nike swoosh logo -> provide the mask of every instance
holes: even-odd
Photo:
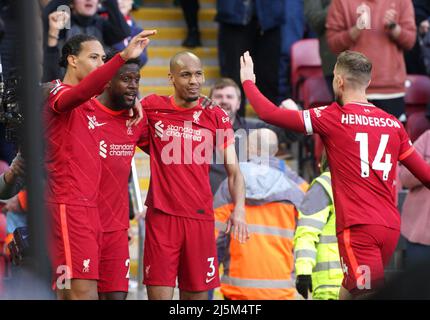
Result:
[[[96,121],[95,121],[87,115],[88,120],[95,126],[97,127],[105,125],[107,123],[99,123]]]
[[[207,277],[206,279],[206,283],[208,283],[212,281],[214,278],[215,280],[215,276],[213,277],[208,279]]]

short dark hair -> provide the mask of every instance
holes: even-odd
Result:
[[[77,55],[81,52],[82,48],[82,43],[90,41],[99,41],[96,37],[89,35],[83,34],[79,34],[70,38],[64,45],[62,49],[62,55],[59,62],[60,67],[62,67],[67,68],[68,64],[67,58],[71,55]]]
[[[212,97],[213,91],[226,88],[227,87],[234,87],[238,96],[239,99],[241,99],[241,92],[239,87],[236,82],[232,79],[228,78],[222,78],[218,80],[217,80],[210,90],[209,97]]]
[[[336,68],[341,70],[347,73],[347,80],[354,84],[363,85],[367,85],[370,80],[371,76],[372,66],[372,62],[363,54],[359,52],[347,50],[341,53],[337,58]]]
[[[119,50],[111,49],[107,51],[105,62],[107,62],[113,58],[114,56],[120,52]],[[141,62],[139,58],[131,58],[133,59],[129,59],[124,63],[127,64],[134,64],[138,65],[139,68],[141,68]]]

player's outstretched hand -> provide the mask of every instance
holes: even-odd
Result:
[[[248,51],[246,51],[240,58],[240,73],[241,81],[242,83],[247,80],[251,80],[254,84],[256,80],[254,72],[253,61]]]
[[[148,45],[150,41],[151,40],[147,37],[157,34],[157,30],[145,30],[140,33],[131,39],[130,43],[128,45],[120,54],[123,59],[126,60],[137,58],[141,55],[143,51]]]
[[[143,118],[143,109],[139,99],[136,98],[134,106],[130,109],[129,110],[129,115],[131,119],[127,120],[127,126],[130,127],[134,125],[135,127]]]
[[[227,223],[226,233],[227,233],[231,232],[234,239],[238,240],[241,243],[245,243],[249,238],[249,233],[246,221],[245,220],[245,210],[246,209],[242,208],[235,207]]]

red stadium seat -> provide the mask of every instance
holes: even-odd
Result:
[[[324,76],[314,76],[309,78],[304,81],[302,89],[303,95],[303,105],[305,109],[323,106],[331,104],[333,100],[332,95],[328,89]]]
[[[293,94],[293,99],[302,102],[303,100],[301,90],[304,80],[312,76],[322,76],[321,60],[319,52],[319,43],[317,39],[303,39],[305,40],[300,40],[294,43],[291,48],[291,82]]]
[[[409,116],[413,113],[419,111],[424,110],[426,106],[430,101],[430,78],[426,76],[422,75],[407,75],[407,79],[405,83],[406,93],[405,97],[406,111],[407,116]]]
[[[333,101],[333,97],[327,87],[327,84],[323,76],[312,76],[304,81],[302,89],[303,97],[303,105],[305,109],[314,108],[329,105]],[[319,172],[318,166],[321,160],[322,152],[324,148],[321,138],[317,133],[312,136],[311,150],[312,160],[314,165],[315,173]]]
[[[409,116],[407,120],[406,129],[411,140],[413,142],[422,134],[427,130],[430,129],[430,121],[425,115],[426,111],[422,111],[418,111],[413,113]]]

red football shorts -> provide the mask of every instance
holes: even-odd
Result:
[[[215,228],[214,221],[201,220],[170,215],[156,209],[148,208],[146,219],[146,231],[144,249],[144,284],[152,286],[162,286],[175,287],[177,277],[179,290],[193,292],[206,291],[220,286],[219,280],[216,244],[214,233]]]
[[[375,290],[384,285],[384,268],[390,261],[390,259],[396,248],[401,231],[378,225],[356,225],[344,230],[338,234],[338,240],[339,250],[344,276],[342,286],[348,290],[351,294],[356,295],[367,293],[371,290]]]
[[[102,239],[102,231],[97,208],[48,203],[47,207],[50,213],[51,221],[51,229],[49,243],[51,260],[53,271],[53,288],[65,288],[66,280],[73,279],[86,279],[97,280],[99,277],[99,267],[100,247]]]
[[[111,292],[128,292],[130,264],[129,249],[128,236],[128,229],[103,233],[103,237],[101,251],[101,255],[99,267],[99,271],[98,292],[104,293]]]

